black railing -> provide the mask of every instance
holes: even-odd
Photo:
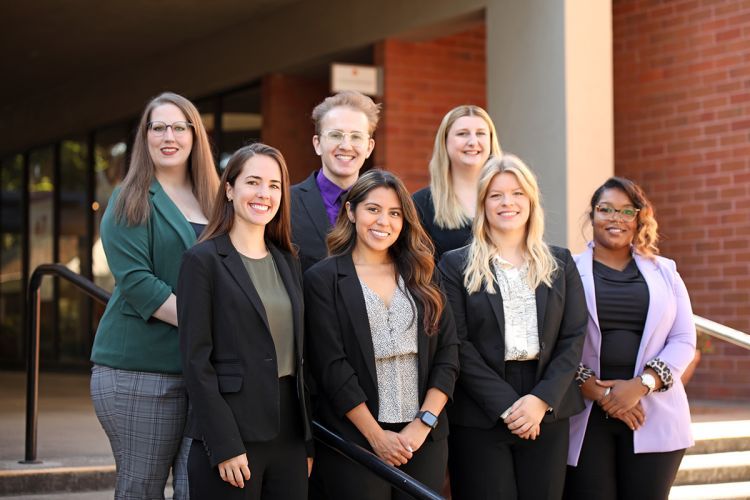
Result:
[[[26,424],[25,459],[20,463],[41,463],[37,458],[38,386],[39,377],[40,301],[39,289],[44,275],[53,275],[67,280],[89,296],[106,306],[111,294],[84,277],[70,270],[61,264],[44,264],[37,267],[30,277],[28,291],[28,315],[26,325],[28,338]],[[443,500],[443,497],[402,471],[384,462],[374,454],[334,433],[314,420],[313,425],[314,438],[319,442],[333,449],[369,470],[396,488],[418,500]]]

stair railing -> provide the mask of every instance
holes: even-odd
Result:
[[[42,264],[35,269],[30,278],[27,293],[29,309],[26,325],[28,339],[25,456],[21,463],[27,464],[42,463],[37,458],[38,391],[40,344],[40,295],[39,290],[44,276],[53,275],[67,280],[87,295],[104,305],[108,302],[111,294],[86,278],[72,271],[61,264]],[[313,420],[313,433],[316,440],[366,468],[394,487],[418,500],[443,500],[443,497],[399,469],[386,463],[374,454],[347,440]]]

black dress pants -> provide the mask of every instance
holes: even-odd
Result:
[[[317,445],[309,499],[314,500],[412,500],[412,497],[396,489],[365,468],[326,446]],[[439,493],[444,482],[447,463],[448,448],[447,439],[433,441],[429,435],[420,449],[416,451],[410,461],[398,468],[402,471]],[[384,429],[399,432],[406,424],[381,424]],[[369,446],[363,446],[370,450]]]
[[[534,440],[524,440],[513,434],[502,421],[490,429],[483,429],[452,424],[449,439],[449,465],[452,500],[559,500],[562,495],[565,476],[569,436],[569,422],[567,418],[555,421],[542,423],[540,435]],[[506,362],[506,379],[519,395],[528,394],[535,385],[536,361]]]
[[[307,464],[302,419],[297,398],[294,376],[279,379],[280,399],[280,431],[278,437],[266,442],[245,442],[251,477],[242,489],[222,480],[216,467],[211,467],[202,441],[194,440],[191,446],[188,461],[188,477],[191,500],[307,500]]]
[[[568,467],[565,489],[565,498],[572,500],[627,499],[650,500],[666,500],[680,465],[685,449],[660,453],[634,453],[633,442],[633,431],[619,419],[607,418],[606,413],[594,403],[589,419],[577,467]]]

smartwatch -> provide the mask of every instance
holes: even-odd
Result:
[[[438,418],[434,414],[429,411],[420,411],[416,414],[415,418],[417,418],[423,423],[432,429],[436,428],[438,424]]]
[[[640,380],[643,386],[645,386],[648,390],[647,395],[654,391],[656,386],[656,381],[653,375],[649,373],[644,373],[640,375]]]

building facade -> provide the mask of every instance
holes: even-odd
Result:
[[[550,242],[581,250],[585,240],[584,212],[593,189],[611,174],[628,176],[642,184],[656,205],[662,236],[662,254],[675,259],[690,291],[696,313],[744,331],[750,331],[750,144],[750,6],[739,0],[621,0],[594,2],[586,0],[495,0],[384,2],[224,1],[208,13],[201,2],[163,2],[151,12],[131,13],[125,1],[67,14],[67,25],[20,5],[10,18],[21,27],[33,13],[57,28],[70,27],[70,41],[43,31],[29,48],[17,40],[7,61],[24,65],[17,82],[0,87],[1,187],[0,361],[5,366],[23,366],[24,287],[30,273],[39,263],[58,261],[109,289],[113,286],[98,236],[98,224],[112,190],[126,171],[132,131],[145,101],[162,90],[173,90],[191,98],[199,108],[220,166],[238,146],[256,139],[276,146],[285,154],[295,183],[319,166],[311,144],[313,129],[309,116],[312,107],[330,93],[331,63],[373,64],[380,70],[383,116],[371,164],[400,174],[412,191],[425,185],[434,135],[442,116],[455,105],[471,103],[486,107],[494,119],[503,148],[524,158],[537,171],[544,196]],[[44,366],[84,367],[101,310],[66,284],[49,279],[42,288],[42,342]],[[688,392],[695,398],[750,399],[750,358],[747,351],[714,341],[702,346],[705,352]],[[178,10],[181,30],[161,18],[169,8]],[[59,49],[82,60],[61,67]],[[105,13],[116,17],[93,29]]]

